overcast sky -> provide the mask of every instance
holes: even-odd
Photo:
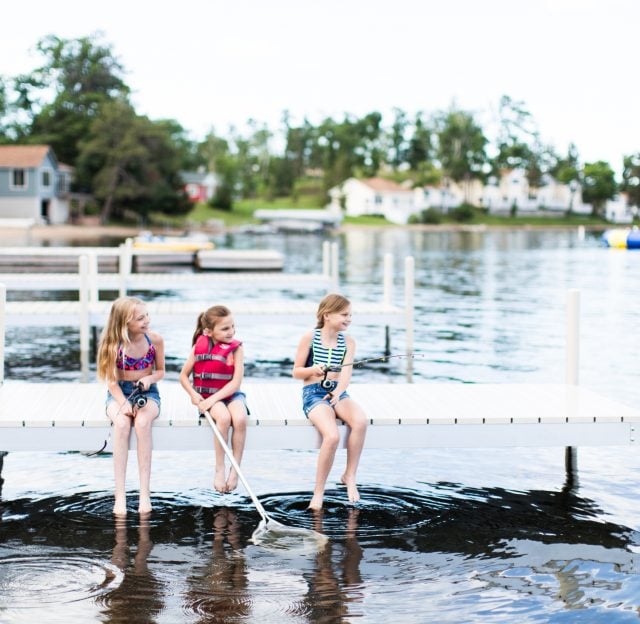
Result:
[[[175,118],[198,140],[212,127],[224,134],[231,123],[242,128],[248,118],[265,121],[275,130],[285,108],[296,123],[306,116],[314,123],[329,115],[340,118],[344,112],[361,115],[377,109],[389,123],[394,106],[413,114],[420,109],[428,114],[455,105],[473,113],[489,134],[501,94],[524,102],[537,124],[543,141],[564,153],[569,142],[575,143],[584,162],[603,158],[619,171],[623,154],[640,152],[640,82],[637,75],[639,0],[280,0],[195,0],[143,2],[116,0],[98,4],[84,0],[33,1],[29,3],[5,2],[0,12],[0,74],[10,76],[33,69],[39,61],[33,50],[37,40],[48,34],[74,39],[101,31],[125,69],[137,111],[154,119]]]

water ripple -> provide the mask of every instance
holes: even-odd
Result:
[[[17,556],[0,557],[0,608],[27,609],[34,606],[34,596],[37,596],[38,607],[68,603],[96,597],[114,590],[121,583],[123,576],[118,567],[108,562],[94,559],[88,556],[71,555],[56,551],[45,553],[40,551],[32,555],[24,554]]]

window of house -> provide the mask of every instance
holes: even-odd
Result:
[[[51,186],[51,172],[47,170],[43,170],[42,173],[41,177],[41,181],[42,187],[43,187],[47,188]]]
[[[376,194],[374,199],[374,203],[377,205],[383,204],[382,203],[382,197],[380,194]]]
[[[11,184],[12,188],[17,189],[26,188],[26,171],[23,169],[13,169],[12,172]]]

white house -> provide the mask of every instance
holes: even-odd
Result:
[[[392,223],[403,224],[407,223],[409,216],[417,211],[414,201],[414,191],[395,182],[379,178],[358,179],[350,178],[341,184],[330,189],[329,193],[330,199],[329,210],[342,211],[348,216],[381,215]]]
[[[466,202],[477,206],[482,204],[483,186],[479,180],[474,179],[467,182],[456,183],[452,180],[446,180],[438,187],[433,186],[417,187],[414,190],[414,201],[417,212],[430,208],[434,208],[446,213],[450,210],[459,206]]]
[[[543,176],[541,185],[537,188],[530,186],[526,173],[523,169],[506,169],[501,172],[500,180],[492,178],[484,188],[482,195],[482,205],[492,213],[501,213],[510,212],[513,208],[519,213],[560,212],[564,213],[570,210],[576,213],[586,214],[590,212],[590,207],[582,203],[582,188],[576,181],[570,184],[563,184],[548,175]]]
[[[51,147],[44,145],[0,145],[0,218],[18,219],[30,219],[38,223],[42,222],[54,224],[65,223],[69,217],[69,194],[70,168],[59,164]]]

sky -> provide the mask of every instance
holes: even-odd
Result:
[[[285,109],[294,124],[307,118],[314,124],[329,116],[340,120],[345,113],[359,116],[379,110],[389,125],[395,106],[413,115],[423,110],[425,117],[453,106],[473,113],[489,137],[495,134],[498,103],[503,94],[523,103],[536,123],[542,140],[564,155],[570,142],[574,142],[583,161],[606,160],[618,172],[624,155],[640,152],[640,82],[635,74],[640,3],[636,0],[269,0],[195,0],[142,2],[117,0],[97,4],[83,0],[33,1],[27,4],[5,3],[0,14],[0,74],[6,77],[33,70],[42,61],[35,53],[35,43],[49,33],[68,40],[100,33],[123,66],[137,112],[153,119],[175,118],[194,139],[202,139],[210,129],[224,135],[231,124],[242,129],[250,117],[278,130]]]

